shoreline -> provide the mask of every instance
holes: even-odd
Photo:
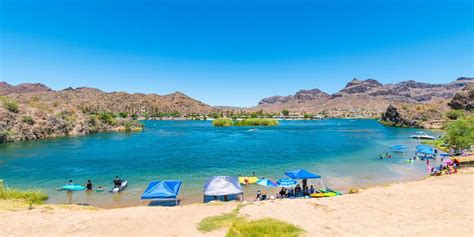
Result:
[[[247,205],[241,209],[241,215],[253,219],[271,217],[297,225],[305,230],[305,236],[311,236],[315,234],[334,236],[373,235],[398,236],[415,236],[445,233],[447,227],[459,226],[463,228],[448,228],[451,235],[468,236],[473,234],[473,212],[474,200],[468,195],[460,195],[468,190],[473,191],[474,167],[464,167],[456,174],[425,178],[421,180],[404,182],[375,186],[360,190],[359,193],[319,199],[290,199],[262,201]],[[174,207],[133,207],[110,209],[99,209],[82,207],[75,205],[53,205],[37,206],[32,210],[18,210],[14,211],[0,210],[0,229],[8,236],[43,235],[53,236],[66,235],[81,236],[88,235],[103,236],[107,235],[178,236],[225,236],[225,229],[204,234],[197,230],[197,224],[206,217],[230,213],[239,202],[220,203],[197,204]],[[152,221],[154,225],[146,225]],[[160,233],[155,232],[159,228]]]

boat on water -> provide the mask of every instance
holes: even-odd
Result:
[[[411,135],[410,138],[419,139],[433,140],[436,139],[435,137],[431,136],[424,132],[420,131],[417,131],[415,135]]]

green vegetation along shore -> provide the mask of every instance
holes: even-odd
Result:
[[[213,120],[213,125],[216,126],[275,126],[279,125],[279,124],[278,120],[274,119],[260,118],[251,118],[240,120],[234,120],[227,118],[219,118],[221,119],[217,119]]]
[[[24,190],[26,191],[16,189],[12,189],[5,187],[3,180],[0,180],[0,200],[14,200],[24,202],[28,204],[29,204],[31,210],[33,204],[38,204],[36,205],[44,204],[44,203],[48,198],[48,196],[41,191],[39,190]]]

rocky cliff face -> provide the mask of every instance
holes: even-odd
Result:
[[[465,88],[458,92],[448,104],[452,109],[459,110],[463,110],[470,111],[470,112],[474,111],[474,83],[465,86]]]
[[[336,93],[329,95],[317,89],[307,91],[316,91],[317,97],[301,97],[297,98],[298,93],[290,96],[275,96],[263,99],[256,108],[269,112],[279,112],[283,109],[288,109],[293,112],[325,113],[334,114],[338,113],[367,114],[379,114],[385,111],[390,104],[396,103],[425,104],[438,103],[445,100],[453,98],[455,94],[467,84],[474,82],[474,78],[463,77],[447,84],[434,84],[412,81],[414,80],[400,82],[395,84],[383,84],[373,79],[362,80],[354,79],[348,83],[345,87]]]

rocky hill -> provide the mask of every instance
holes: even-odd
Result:
[[[147,94],[118,92],[107,93],[97,89],[84,87],[80,88],[69,88],[59,91],[54,91],[41,84],[23,84],[16,86],[11,86],[4,82],[0,86],[2,94],[0,98],[0,142],[37,139],[64,136],[78,136],[103,131],[130,130],[136,130],[141,128],[141,124],[131,118],[135,115],[141,116],[147,115],[172,113],[176,114],[197,113],[206,113],[214,110],[210,106],[189,97],[180,92],[176,92],[168,95]]]
[[[348,83],[345,87],[336,93],[330,95],[317,89],[309,90],[302,90],[294,95],[286,96],[274,96],[262,99],[254,109],[261,109],[268,112],[279,112],[283,109],[287,109],[292,112],[325,113],[335,116],[339,114],[349,114],[372,115],[376,116],[385,111],[390,104],[397,103],[428,104],[447,100],[453,98],[455,94],[467,84],[474,81],[474,78],[461,77],[451,83],[443,84],[434,84],[418,82],[412,80],[393,84],[383,84],[373,79],[362,80],[354,79]]]
[[[48,91],[52,91],[51,89],[43,84],[39,83],[23,83],[16,86],[11,85],[5,82],[0,82],[0,96],[15,93],[20,93],[18,94],[24,93],[37,92]]]
[[[459,110],[474,111],[474,83],[473,83],[466,85],[462,90],[455,94],[453,98],[448,104],[452,109]]]
[[[430,128],[442,128],[450,118],[446,118],[446,112],[452,109],[457,110],[463,110],[470,114],[474,108],[474,83],[468,83],[449,100],[442,100],[435,102],[419,104],[407,103],[395,103],[389,106],[386,111],[382,115],[380,121],[385,124],[394,126],[407,127]]]

